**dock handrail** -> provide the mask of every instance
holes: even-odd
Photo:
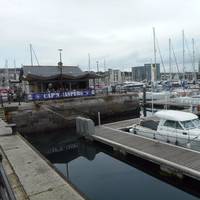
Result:
[[[4,169],[3,166],[2,162],[3,158],[1,154],[0,155],[0,195],[2,200],[16,200],[16,199],[10,185]]]

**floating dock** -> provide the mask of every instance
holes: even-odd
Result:
[[[162,142],[160,141],[147,138],[131,133],[126,132],[120,129],[126,129],[132,125],[132,124],[136,123],[141,119],[137,118],[137,119],[128,120],[97,126],[95,127],[94,134],[89,135],[89,139],[100,142],[109,146],[113,148],[113,150],[118,151],[124,154],[124,155],[129,154],[139,157],[147,161],[152,162],[160,166],[160,169],[166,172],[177,176],[181,178],[187,176],[196,180],[200,181],[200,152],[167,143]]]

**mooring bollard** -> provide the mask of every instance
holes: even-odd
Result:
[[[81,117],[77,117],[76,120],[76,132],[81,135],[84,136],[89,136],[94,134],[95,132],[95,126],[94,122],[90,119],[85,118]]]
[[[100,112],[98,112],[98,124],[100,127],[101,123]]]

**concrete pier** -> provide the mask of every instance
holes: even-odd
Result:
[[[25,200],[29,199],[34,200],[56,200],[54,199],[63,200],[84,200],[84,198],[65,180],[61,177],[45,159],[41,156],[19,135],[6,135],[4,134],[0,136],[0,150],[3,157],[3,165],[10,184],[15,196],[19,200]],[[1,132],[4,131],[0,127]]]

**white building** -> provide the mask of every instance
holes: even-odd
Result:
[[[115,70],[111,69],[108,69],[109,74],[108,72],[108,74],[109,78],[108,76],[109,84],[109,85],[122,84],[123,83],[122,74],[120,70],[114,69]]]

